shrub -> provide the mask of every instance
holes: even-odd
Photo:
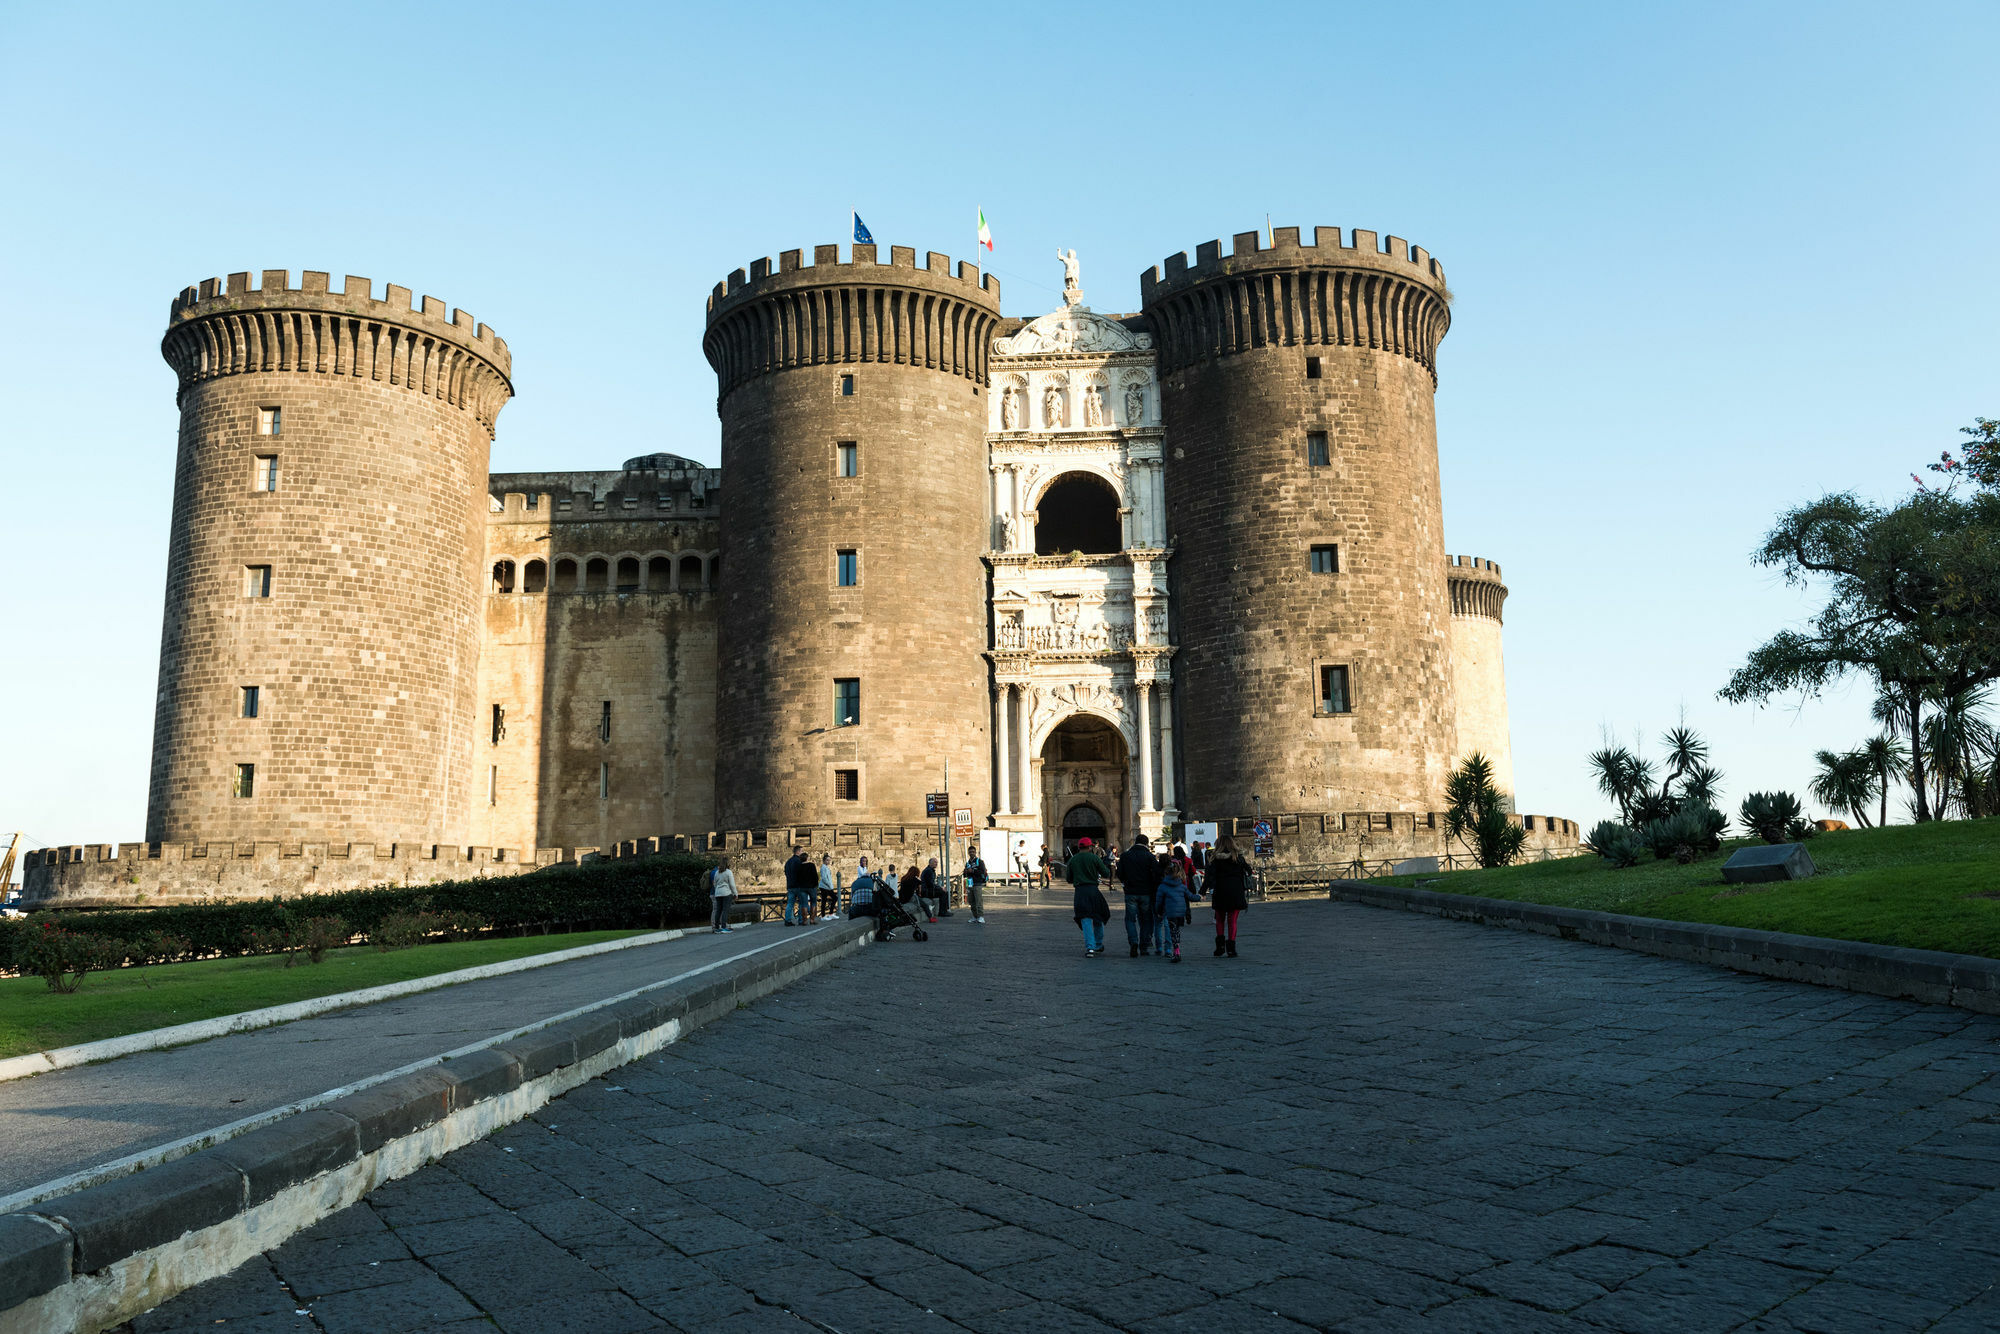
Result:
[[[125,961],[135,966],[176,962],[191,957],[193,947],[187,937],[156,931],[148,931],[134,937],[129,943]]]
[[[1746,829],[1768,844],[1777,844],[1796,840],[1805,836],[1800,832],[1806,825],[1798,798],[1788,792],[1751,792],[1740,805],[1740,817]]]
[[[52,992],[75,993],[87,972],[119,967],[131,949],[127,942],[113,938],[68,930],[54,922],[41,922],[28,936],[20,953],[19,969],[23,973],[42,977]]]
[[[513,876],[246,901],[219,901],[145,909],[73,910],[0,921],[0,968],[22,972],[21,951],[43,920],[78,933],[126,940],[151,931],[188,941],[187,957],[229,956],[260,952],[250,933],[255,929],[290,938],[296,918],[309,914],[343,919],[351,934],[372,935],[376,926],[393,913],[433,912],[457,924],[444,930],[517,932],[595,929],[661,928],[707,920],[710,905],[699,881],[710,860],[685,853],[570,863]]]
[[[312,965],[321,963],[329,950],[346,944],[351,934],[344,919],[337,916],[318,916],[305,919],[297,936],[297,947]]]
[[[1646,845],[1637,832],[1619,822],[1607,820],[1598,823],[1591,831],[1586,841],[1587,846],[1615,867],[1624,868],[1636,865]]]
[[[1708,806],[1688,805],[1670,816],[1650,822],[1644,830],[1644,839],[1658,860],[1671,859],[1686,865],[1719,849],[1722,831],[1727,827],[1727,819]]]
[[[1447,780],[1446,838],[1458,840],[1473,849],[1482,869],[1503,866],[1516,859],[1525,841],[1527,831],[1508,816],[1504,797],[1493,783],[1492,765],[1482,754],[1474,751]]]
[[[425,911],[392,913],[382,919],[368,934],[368,942],[382,952],[410,947],[420,943],[428,936],[444,930],[444,921],[437,914]]]

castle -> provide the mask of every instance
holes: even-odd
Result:
[[[997,280],[939,254],[861,244],[760,259],[713,288],[703,349],[718,378],[721,468],[654,453],[614,471],[488,474],[489,445],[512,388],[508,345],[483,323],[405,288],[282,271],[205,281],[175,299],[161,351],[178,378],[180,429],[145,843],[40,849],[27,858],[30,902],[109,903],[503,873],[593,853],[730,848],[762,867],[795,846],[926,855],[926,794],[942,792],[1014,861],[1061,840],[1171,834],[1196,821],[1243,830],[1266,817],[1283,858],[1332,862],[1441,854],[1444,780],[1462,755],[1482,751],[1512,792],[1497,564],[1445,554],[1433,394],[1452,299],[1437,261],[1395,236],[1281,228],[1208,243],[1141,276],[1139,313],[1104,316],[1085,303],[1075,253],[1065,253],[1065,304],[1033,320],[1003,317]],[[1572,821],[1522,815],[1532,847],[1574,847]]]

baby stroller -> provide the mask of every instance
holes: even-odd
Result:
[[[877,939],[906,925],[912,928],[912,940],[920,942],[927,941],[928,934],[909,911],[895,899],[893,892],[885,893],[877,891],[876,899]]]

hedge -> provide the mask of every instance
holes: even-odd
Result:
[[[74,933],[129,940],[153,933],[186,939],[193,958],[250,953],[249,933],[254,930],[282,932],[309,917],[339,916],[355,934],[367,934],[392,913],[465,913],[486,920],[497,932],[658,929],[707,919],[711,906],[700,881],[711,860],[683,853],[557,865],[515,876],[239,901],[216,901],[145,909],[36,912],[25,918],[0,921],[0,969],[19,973],[18,957],[29,933],[50,921]]]

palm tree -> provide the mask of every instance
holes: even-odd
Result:
[[[1889,789],[1893,780],[1900,780],[1908,774],[1908,750],[1893,734],[1885,732],[1867,740],[1858,752],[1866,758],[1872,770],[1879,799],[1879,823],[1886,826]]]
[[[1653,769],[1651,763],[1641,759],[1626,747],[1607,747],[1591,754],[1589,761],[1601,792],[1616,801],[1620,808],[1622,822],[1630,826],[1634,803],[1649,793]]]
[[[1830,807],[1847,811],[1864,828],[1869,827],[1864,808],[1874,794],[1874,774],[1867,756],[1861,752],[1841,753],[1821,749],[1814,757],[1820,769],[1811,782],[1809,790],[1814,799]]]
[[[1924,696],[1918,688],[1895,687],[1897,694],[1885,683],[1878,685],[1878,694],[1871,710],[1873,717],[1882,724],[1888,735],[1907,739],[1911,744],[1906,753],[1907,767],[1906,772],[1913,796],[1911,811],[1913,822],[1926,823],[1932,818],[1926,780],[1924,747],[1919,743],[1922,732]]]

